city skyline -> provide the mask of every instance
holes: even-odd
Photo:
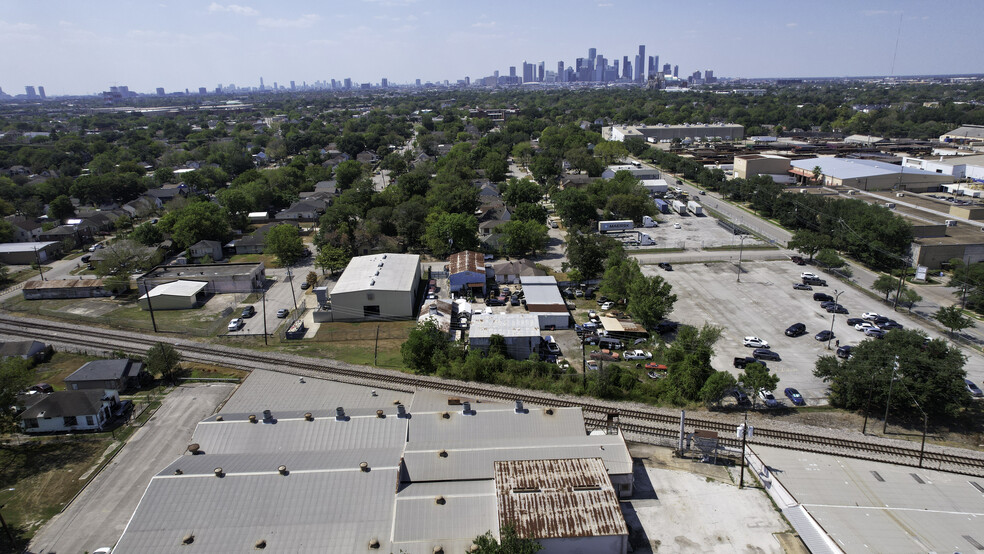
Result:
[[[97,10],[70,2],[14,3],[0,17],[0,46],[18,55],[0,59],[0,86],[7,94],[21,94],[27,86],[45,86],[48,96],[98,93],[120,84],[136,92],[214,90],[217,84],[258,87],[261,75],[269,85],[351,79],[354,84],[387,82],[391,85],[481,79],[527,62],[553,73],[559,60],[569,68],[592,47],[611,64],[631,65],[634,81],[640,69],[652,73],[647,58],[659,56],[655,70],[668,63],[679,67],[682,78],[711,68],[718,78],[820,77],[984,73],[984,52],[970,48],[955,56],[947,37],[973,36],[975,22],[984,19],[984,2],[953,2],[941,5],[918,1],[828,2],[821,11],[807,2],[762,2],[753,8],[712,0],[685,4],[635,1],[553,2],[526,4],[506,0],[494,12],[445,0],[364,0],[331,7],[310,1],[275,4],[261,1],[203,2],[165,0],[154,4],[105,3]]]

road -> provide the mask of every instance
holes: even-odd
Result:
[[[209,385],[190,385],[178,387],[166,396],[161,408],[142,428],[137,431],[114,459],[99,473],[70,505],[41,528],[29,546],[28,552],[40,554],[77,554],[106,546],[113,546],[119,538],[153,476],[185,451],[197,423],[211,414],[234,390],[233,384],[213,384]]]

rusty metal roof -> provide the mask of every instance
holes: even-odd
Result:
[[[466,271],[476,273],[485,273],[485,264],[483,254],[473,251],[464,251],[453,254],[449,258],[449,274],[454,274]]]
[[[617,498],[600,457],[556,460],[520,460],[495,462],[495,478],[499,512],[499,526],[513,525],[519,537],[535,539],[627,535],[628,531]]]

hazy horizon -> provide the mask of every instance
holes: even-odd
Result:
[[[679,65],[681,77],[709,69],[719,78],[832,77],[927,75],[984,73],[984,50],[959,46],[959,37],[975,38],[976,25],[984,19],[984,3],[967,0],[940,4],[915,0],[855,2],[836,0],[823,3],[769,0],[752,4],[713,0],[691,2],[598,0],[591,2],[521,2],[505,0],[490,8],[446,0],[360,0],[333,5],[310,0],[293,2],[168,0],[134,4],[116,0],[93,5],[57,0],[50,2],[11,2],[0,16],[0,42],[7,53],[0,62],[0,89],[11,95],[24,94],[24,86],[44,86],[48,96],[97,93],[117,84],[136,92],[213,90],[218,84],[257,87],[262,76],[266,87],[352,78],[353,83],[379,83],[383,77],[393,84],[480,78],[515,67],[521,77],[523,62],[544,63],[547,70],[555,70],[560,59],[569,67],[591,47],[610,60],[634,59],[640,44],[646,45],[646,56],[659,55],[661,64]]]

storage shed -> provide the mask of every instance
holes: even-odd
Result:
[[[520,281],[522,285],[528,311],[532,314],[537,316],[540,329],[568,329],[570,324],[570,315],[567,305],[553,276],[521,276]]]
[[[207,281],[178,280],[156,286],[138,299],[138,305],[144,310],[170,310],[195,308],[205,303],[206,299],[205,289],[208,285]]]

